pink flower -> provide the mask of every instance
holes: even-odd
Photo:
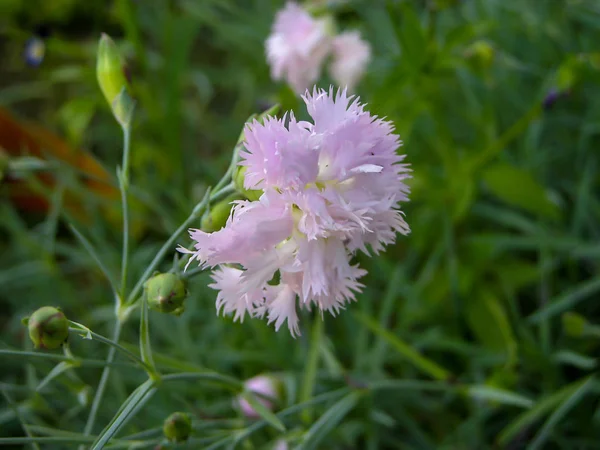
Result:
[[[322,64],[329,51],[330,39],[326,31],[327,26],[325,21],[313,19],[309,14],[294,2],[288,2],[284,8],[277,13],[270,37],[266,40],[266,49],[267,59],[271,67],[271,75],[273,79],[280,80],[285,79],[298,94],[302,93],[319,78]]]
[[[358,280],[367,272],[351,262],[352,256],[357,251],[378,253],[394,241],[397,233],[408,234],[409,230],[398,203],[408,201],[408,188],[404,182],[409,176],[403,155],[395,153],[401,143],[390,122],[370,115],[359,102],[344,92],[315,90],[303,97],[313,122],[299,122],[291,115],[282,119],[269,118],[262,124],[257,121],[247,125],[245,132],[245,148],[240,154],[245,170],[245,188],[264,190],[259,201],[237,201],[225,228],[210,234],[192,228],[190,235],[195,242],[193,250],[179,249],[204,266],[219,266],[213,273],[214,283],[210,286],[219,291],[216,303],[218,311],[242,321],[247,313],[253,317],[266,318],[278,330],[286,322],[292,336],[300,334],[297,308],[317,308],[335,315],[354,299],[362,286]]]
[[[286,441],[282,439],[280,439],[276,441],[272,448],[272,450],[288,450],[289,447]]]
[[[246,381],[244,385],[247,390],[260,395],[256,396],[258,401],[264,406],[270,410],[273,410],[273,403],[262,396],[272,399],[274,401],[279,398],[277,380],[267,375],[260,375]],[[260,416],[252,406],[243,397],[239,396],[237,399],[237,403],[243,415],[249,418],[259,418]]]
[[[334,38],[332,44],[332,49],[333,59],[330,66],[330,74],[339,86],[352,90],[361,79],[371,59],[371,50],[369,44],[361,39],[360,33],[356,31],[351,31],[342,33]]]

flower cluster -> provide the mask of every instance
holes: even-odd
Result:
[[[368,254],[369,247],[376,254],[395,239],[396,233],[408,234],[409,229],[398,206],[398,202],[407,201],[408,188],[403,181],[409,177],[407,165],[401,163],[405,156],[395,153],[401,143],[391,123],[368,114],[358,100],[343,91],[335,93],[315,89],[312,94],[307,92],[303,97],[314,123],[297,121],[292,114],[282,119],[267,117],[262,124],[257,121],[247,125],[240,164],[246,168],[244,183],[245,189],[262,190],[263,194],[258,201],[237,200],[225,227],[213,234],[194,229],[189,232],[195,243],[195,251],[180,249],[204,266],[219,267],[214,271],[212,288],[218,290],[217,309],[242,321],[246,313],[274,322],[277,331],[285,321],[292,335],[299,335],[296,297],[300,308],[315,308],[335,314],[353,299],[362,286],[357,280],[367,272],[350,262],[353,253],[360,250]]]
[[[271,75],[273,79],[278,80],[285,79],[298,94],[302,93],[320,77],[322,65],[329,54],[333,55],[329,73],[338,85],[352,89],[361,78],[370,60],[371,53],[369,45],[360,38],[360,34],[356,31],[345,32],[333,37],[330,32],[332,28],[326,19],[314,19],[309,13],[293,2],[288,2],[284,8],[278,12],[273,27],[271,36],[266,40],[266,52],[268,61],[271,67]]]

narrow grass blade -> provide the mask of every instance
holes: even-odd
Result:
[[[581,301],[600,291],[600,276],[588,281],[580,284],[566,292],[553,301],[547,306],[537,311],[528,318],[528,321],[533,324],[537,324],[543,320],[554,316],[568,310]]]
[[[566,415],[574,407],[575,407],[588,392],[593,385],[595,380],[592,375],[578,384],[577,388],[565,398],[561,405],[554,411],[541,428],[528,448],[528,450],[537,450],[543,447],[550,434],[554,428]]]
[[[497,441],[500,447],[505,447],[514,437],[537,421],[543,417],[557,405],[569,398],[580,388],[582,384],[586,383],[588,379],[573,383],[565,387],[557,392],[538,401],[532,408],[520,415],[502,430],[498,436]]]
[[[360,392],[355,391],[350,393],[341,399],[328,409],[310,428],[304,435],[302,442],[294,449],[299,450],[306,450],[320,448],[319,444],[344,418],[357,404],[361,396]]]
[[[438,380],[446,380],[452,376],[448,371],[429,359],[420,354],[406,343],[389,331],[381,327],[380,324],[371,318],[359,313],[355,313],[354,316],[374,333],[385,340],[397,351],[401,354],[409,361],[425,373]]]
[[[118,290],[115,282],[110,272],[106,266],[100,258],[96,252],[93,246],[84,236],[73,224],[69,224],[70,229],[96,263],[108,281],[111,287],[116,299]]]
[[[53,368],[48,374],[39,384],[36,389],[36,392],[40,392],[45,386],[55,378],[66,371],[76,366],[72,363],[67,361],[62,361]]]
[[[279,431],[284,433],[286,430],[285,426],[282,421],[261,402],[257,398],[253,393],[249,391],[242,392],[242,397],[247,400],[250,405],[261,417]]]
[[[516,406],[524,408],[530,408],[534,406],[534,401],[522,395],[509,391],[492,387],[490,386],[478,385],[476,386],[471,386],[467,388],[467,393],[471,398],[493,402],[495,402],[503,405]]]
[[[110,440],[147,402],[157,390],[153,379],[148,379],[135,390],[121,406],[111,421],[98,436],[92,445],[91,450],[101,450]]]

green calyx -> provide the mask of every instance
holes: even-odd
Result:
[[[179,412],[175,412],[165,419],[163,426],[163,433],[168,440],[173,442],[185,442],[189,437],[192,430],[192,422],[189,414]]]
[[[151,309],[164,313],[171,313],[178,315],[182,313],[184,309],[184,301],[187,296],[187,291],[185,283],[179,276],[173,273],[159,273],[150,278],[145,284],[146,293],[148,305]]]
[[[262,190],[253,190],[244,188],[244,181],[245,175],[247,168],[244,166],[238,166],[235,171],[233,178],[234,185],[238,192],[242,195],[247,199],[251,201],[255,201],[259,199],[263,192]]]
[[[58,348],[67,340],[69,332],[69,323],[65,315],[58,309],[54,307],[47,306],[37,309],[29,318],[24,320],[28,327],[29,336],[34,344],[35,348],[48,349],[54,349]]]
[[[214,232],[219,230],[224,227],[228,219],[233,206],[232,202],[236,200],[240,200],[245,197],[239,193],[234,193],[223,200],[212,206],[210,208],[203,216],[201,222],[201,229],[206,232]]]

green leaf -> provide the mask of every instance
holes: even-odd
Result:
[[[132,393],[121,406],[111,421],[98,436],[92,445],[91,450],[101,450],[119,430],[146,404],[157,390],[154,380],[148,379],[132,392]]]
[[[551,302],[546,306],[537,311],[528,318],[529,323],[534,324],[538,323],[541,321],[554,316],[572,308],[578,303],[583,300],[590,297],[600,291],[600,277],[597,277],[582,283],[570,289]]]
[[[524,430],[543,417],[557,405],[565,401],[571,397],[584,385],[589,381],[591,377],[587,378],[568,385],[556,392],[540,400],[529,410],[520,415],[502,430],[498,436],[498,443],[501,447],[505,447],[511,440]]]
[[[571,351],[566,350],[564,351],[559,351],[553,355],[553,360],[559,363],[576,367],[582,370],[590,370],[594,369],[597,365],[596,358],[594,358],[579,354]]]
[[[381,337],[386,341],[397,351],[409,361],[424,372],[436,379],[443,380],[450,378],[451,374],[445,369],[440,366],[436,363],[420,354],[409,345],[389,331],[381,327],[379,323],[369,317],[357,312],[353,316],[368,327],[372,332]]]
[[[279,431],[284,433],[286,430],[285,426],[281,420],[268,408],[260,401],[257,399],[256,395],[249,391],[245,391],[242,393],[242,397],[247,400],[250,405],[261,417]]]
[[[294,449],[299,450],[306,450],[320,448],[319,444],[344,418],[357,404],[361,396],[361,392],[351,392],[337,402],[322,415],[310,428],[304,435],[302,442]]]
[[[542,447],[556,426],[572,408],[576,406],[588,392],[594,384],[595,380],[593,376],[592,376],[579,383],[576,389],[566,397],[562,403],[551,415],[544,424],[528,448],[528,450],[536,450]]]
[[[502,304],[492,292],[488,291],[479,291],[479,294],[474,294],[465,302],[466,310],[466,319],[469,326],[474,334],[482,344],[491,350],[500,352],[506,355],[508,364],[515,362],[517,348],[517,344],[506,313]]]
[[[62,361],[53,368],[48,374],[39,384],[36,389],[37,392],[40,392],[48,383],[61,374],[70,369],[77,366],[71,362],[67,361]]]
[[[477,385],[475,386],[471,386],[467,388],[467,392],[470,397],[499,403],[504,405],[517,406],[525,408],[531,408],[534,404],[533,400],[519,394],[509,391],[489,386],[481,385]]]
[[[543,186],[538,183],[530,173],[520,168],[515,167],[505,163],[497,163],[484,170],[482,174],[482,178],[492,194],[509,205],[523,209],[534,214],[552,219],[559,219],[561,214],[560,210],[556,204],[552,202]]]

